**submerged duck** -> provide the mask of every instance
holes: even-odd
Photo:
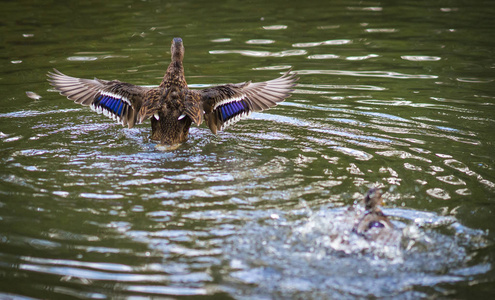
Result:
[[[382,198],[382,194],[380,190],[375,188],[371,188],[366,194],[363,200],[364,205],[366,210],[364,215],[358,220],[353,229],[353,231],[357,233],[362,235],[366,235],[372,232],[374,228],[379,229],[374,231],[380,231],[383,229],[389,230],[395,228],[388,218],[382,211],[380,207],[383,201]]]
[[[131,128],[137,123],[141,123],[151,117],[151,139],[166,145],[174,145],[179,144],[187,140],[189,129],[192,123],[199,125],[205,120],[209,128],[214,134],[223,129],[250,115],[251,112],[256,112],[271,108],[289,97],[297,80],[294,74],[286,73],[281,77],[269,81],[253,83],[249,82],[222,85],[200,90],[190,90],[187,85],[183,69],[184,48],[182,38],[173,38],[171,48],[171,62],[161,83],[158,87],[154,88],[139,86],[116,80],[85,79],[68,76],[55,69],[48,74],[50,84],[64,96],[76,103],[91,107],[91,109],[113,119],[124,126]]]

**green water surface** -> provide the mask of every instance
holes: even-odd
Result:
[[[166,297],[231,298],[299,298],[310,299],[376,297],[419,298],[442,297],[467,298],[494,295],[495,275],[495,162],[495,39],[495,1],[110,1],[1,1],[0,17],[0,296],[34,299]],[[159,84],[170,59],[170,43],[173,37],[182,37],[186,50],[184,62],[187,81],[192,88],[228,83],[270,80],[291,69],[301,78],[292,96],[275,108],[255,115],[214,136],[205,125],[191,128],[189,140],[175,151],[159,151],[148,141],[151,130],[148,123],[127,129],[57,94],[46,81],[46,73],[55,68],[71,76],[119,80],[152,87]],[[319,211],[352,205],[373,185],[385,191],[386,210],[399,225],[414,224],[426,242],[423,250],[404,252],[400,262],[358,254],[335,253],[322,246],[326,235],[320,227],[308,241],[294,240],[302,225]],[[40,95],[40,100],[27,97],[27,91]]]

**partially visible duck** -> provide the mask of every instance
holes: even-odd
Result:
[[[193,122],[199,125],[205,120],[210,130],[214,133],[227,127],[246,117],[252,113],[271,108],[289,97],[297,80],[294,74],[288,72],[279,78],[268,81],[255,83],[249,82],[222,85],[200,90],[190,90],[185,79],[183,66],[184,50],[182,38],[173,38],[171,48],[171,62],[161,83],[158,87],[154,88],[139,86],[116,80],[85,79],[68,76],[56,70],[48,73],[50,84],[64,96],[76,103],[91,107],[95,111],[113,119],[124,126],[131,128],[137,123],[141,123],[151,117],[151,139],[167,145],[174,145],[179,144],[187,140],[189,129]]]
[[[379,231],[382,229],[394,229],[393,225],[388,218],[382,211],[380,207],[382,204],[382,194],[380,190],[375,188],[371,188],[366,194],[363,200],[363,203],[365,207],[365,214],[358,221],[354,226],[353,231],[364,236],[375,228]]]

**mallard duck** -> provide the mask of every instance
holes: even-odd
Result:
[[[359,220],[354,227],[353,230],[355,232],[363,235],[374,228],[383,229],[392,229],[394,228],[393,224],[389,221],[388,217],[383,213],[380,207],[382,204],[382,194],[380,190],[375,188],[371,188],[366,194],[363,200],[366,212]]]
[[[173,38],[171,48],[171,60],[163,79],[159,86],[155,88],[144,87],[116,80],[85,79],[68,76],[55,69],[54,72],[48,72],[49,82],[60,94],[77,103],[87,106],[98,113],[102,113],[123,125],[131,128],[137,123],[141,123],[150,117],[152,126],[151,140],[167,145],[179,144],[187,140],[189,129],[192,123],[199,125],[205,120],[211,131],[215,134],[220,131],[255,112],[271,108],[289,97],[297,79],[290,71],[276,79],[256,83],[248,82],[216,86],[200,90],[190,90],[186,82],[183,65],[184,51],[184,46],[181,38]]]

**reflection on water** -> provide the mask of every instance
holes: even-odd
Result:
[[[351,43],[353,41],[344,39],[345,40],[331,40],[319,42],[298,43],[293,44],[292,46],[297,48],[301,48],[314,47],[328,45],[342,45]]]
[[[172,297],[259,298],[459,297],[483,297],[492,292],[495,275],[493,247],[495,178],[493,159],[494,98],[493,75],[492,3],[430,3],[400,4],[348,2],[252,2],[214,5],[196,1],[167,4],[144,1],[66,3],[55,8],[47,1],[22,5],[22,1],[2,4],[4,58],[1,62],[0,163],[0,298],[13,296],[39,299],[76,298]],[[192,127],[189,140],[174,151],[158,151],[149,140],[149,125],[127,129],[68,101],[49,88],[45,74],[54,67],[82,78],[117,79],[146,86],[160,81],[169,61],[169,40],[181,35],[186,45],[185,69],[191,88],[202,88],[222,83],[267,80],[292,68],[301,77],[292,97],[269,112],[258,113],[215,136],[205,127]],[[399,231],[394,243],[376,243],[350,233],[348,208],[372,185],[387,191],[385,210]]]
[[[281,57],[294,56],[305,55],[307,52],[304,50],[290,50],[278,52],[261,51],[239,50],[212,50],[208,52],[211,54],[230,54],[235,53],[240,54],[244,56],[261,57]]]
[[[369,77],[383,77],[397,79],[434,79],[439,77],[435,75],[417,74],[405,74],[396,72],[384,71],[357,71],[335,70],[298,70],[298,74],[305,75],[315,74],[328,75],[350,76]],[[350,60],[358,60],[356,59],[351,59],[347,58]]]

